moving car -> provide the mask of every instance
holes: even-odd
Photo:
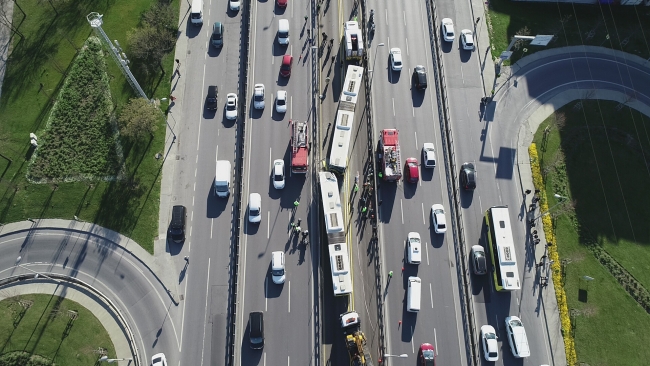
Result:
[[[474,44],[473,35],[472,31],[471,31],[467,29],[463,29],[461,32],[461,40],[463,47],[464,50],[473,50],[474,48]]]
[[[261,195],[258,193],[250,193],[249,200],[249,222],[254,223],[259,223],[261,220]]]
[[[285,186],[285,179],[284,160],[280,159],[276,159],[273,163],[273,184],[274,188],[279,189],[283,189]]]
[[[284,252],[280,251],[273,251],[272,254],[271,270],[272,272],[272,281],[276,284],[283,284],[285,281],[285,257]]]
[[[278,90],[276,93],[276,103],[275,101],[276,107],[276,111],[279,113],[285,113],[287,109],[287,92],[283,90]]]
[[[445,213],[443,205],[439,204],[433,204],[431,210],[431,216],[434,226],[434,231],[439,234],[441,233],[445,233],[447,229]]]
[[[167,366],[167,362],[164,353],[159,353],[152,356],[152,363],[151,361],[152,366]]]
[[[417,365],[424,366],[435,366],[435,349],[431,344],[427,343],[422,343],[419,349],[418,356],[419,361]]]
[[[448,18],[444,18],[443,17],[441,26],[442,30],[443,39],[448,42],[453,42],[455,37],[454,27],[452,19]]]
[[[210,110],[215,110],[217,109],[218,101],[218,87],[215,85],[209,85],[206,100],[206,108]]]
[[[402,59],[402,54],[400,48],[391,48],[390,53],[390,58],[392,70],[397,71],[401,71],[402,69],[403,64]]]
[[[415,232],[409,232],[407,238],[407,247],[408,255],[407,259],[410,264],[419,264],[421,261],[421,239],[419,233]]]
[[[237,110],[238,102],[238,98],[236,94],[234,93],[228,93],[227,96],[226,108],[225,115],[227,119],[232,120],[236,119],[238,114]]]
[[[264,109],[265,107],[265,88],[263,84],[255,84],[254,87],[254,95],[253,93],[254,107],[256,109]]]
[[[213,29],[211,39],[211,44],[215,47],[220,49],[223,45],[224,25],[220,22],[215,22],[213,25]]]
[[[460,185],[466,190],[474,190],[476,187],[476,171],[473,163],[465,162],[461,167],[460,175],[459,177]]]
[[[263,312],[254,311],[249,314],[249,323],[250,331],[249,335],[250,339],[250,347],[253,349],[262,349],[264,346],[264,321]]]
[[[425,143],[423,144],[422,153],[423,165],[428,168],[434,168],[436,165],[436,161],[435,148],[433,143]]]
[[[472,261],[474,274],[479,275],[483,275],[487,273],[487,261],[485,251],[481,245],[474,245],[471,249],[471,259]]]
[[[406,159],[405,170],[406,180],[410,183],[417,183],[419,179],[419,173],[418,162],[416,158],[412,157]]]
[[[510,316],[505,318],[506,329],[511,350],[514,356],[518,358],[530,357],[530,350],[529,345],[527,339],[526,332],[522,322],[517,316]]]
[[[240,10],[241,2],[240,0],[229,0],[229,6],[230,10],[235,11],[236,11]]]
[[[291,73],[293,58],[291,55],[284,55],[282,59],[282,61],[280,71],[280,75],[284,77],[288,77],[292,74]]]
[[[497,338],[495,330],[492,326],[488,325],[482,325],[481,328],[481,341],[484,353],[484,357],[486,361],[498,361],[498,347]]]
[[[414,69],[413,76],[413,84],[417,90],[423,90],[427,88],[427,79],[425,67],[421,65],[417,65]]]

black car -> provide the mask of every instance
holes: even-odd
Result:
[[[186,213],[186,207],[181,205],[173,206],[172,213],[172,218],[169,227],[169,235],[174,242],[179,243],[185,241]]]
[[[459,178],[461,186],[466,190],[474,190],[476,187],[476,171],[473,163],[466,162],[462,165]]]
[[[212,85],[208,87],[207,99],[206,104],[206,108],[211,110],[215,110],[217,109],[218,87],[213,85]]]
[[[211,38],[211,42],[213,46],[217,48],[221,48],[223,45],[224,25],[220,22],[215,22],[213,25],[213,30]]]
[[[425,67],[421,65],[417,65],[414,70],[413,75],[413,84],[417,90],[423,90],[427,88],[427,79]]]

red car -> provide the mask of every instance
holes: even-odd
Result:
[[[277,0],[277,6],[281,8],[286,8],[287,6],[288,0]]]
[[[280,70],[280,75],[284,77],[288,77],[291,75],[291,71],[293,59],[294,58],[290,55],[284,55],[282,59],[282,62]]]
[[[410,183],[417,183],[419,179],[419,171],[417,158],[412,157],[407,159],[406,158],[405,170],[406,180]]]
[[[419,360],[418,364],[422,366],[435,366],[435,352],[434,347],[428,343],[424,343],[420,345],[418,356]]]

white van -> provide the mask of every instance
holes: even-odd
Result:
[[[419,312],[420,308],[421,292],[421,278],[412,276],[408,278],[407,311],[412,312]]]
[[[285,257],[284,252],[280,251],[272,252],[272,259],[271,263],[272,279],[275,284],[283,284],[285,281]]]
[[[203,5],[204,1],[202,0],[193,0],[191,6],[190,19],[192,24],[196,26],[202,25],[203,23]]]
[[[286,19],[280,19],[279,21],[278,36],[278,43],[282,45],[288,45],[289,43],[289,21]]]
[[[510,316],[505,319],[506,328],[508,336],[508,340],[510,345],[511,350],[514,356],[518,358],[524,358],[530,356],[530,350],[525,329],[520,319],[516,316]]]
[[[254,223],[259,223],[261,220],[261,195],[258,193],[250,193],[249,200],[249,222]]]
[[[216,172],[214,184],[214,188],[215,194],[219,197],[228,197],[230,192],[231,178],[232,174],[231,165],[230,161],[224,160],[218,160],[216,164]]]

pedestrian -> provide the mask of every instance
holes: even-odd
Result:
[[[321,5],[319,2],[317,5],[317,12],[321,11],[320,10]]]
[[[544,282],[544,281],[548,281],[548,277],[541,277],[541,281]]]
[[[365,207],[363,207],[361,212],[364,213],[367,211],[367,207],[363,206]]]
[[[542,282],[541,285],[542,289],[543,288],[547,287],[548,283],[547,280],[546,282]]]
[[[331,62],[334,63],[335,61],[335,56],[332,56],[331,58]]]
[[[333,46],[334,42],[334,38],[331,38],[330,41],[330,45]]]
[[[476,20],[476,24],[478,24],[481,18],[479,17],[477,17]]]
[[[295,229],[296,233],[300,233],[302,231],[300,226],[296,226]]]
[[[310,34],[310,30],[308,29],[306,30],[307,38],[309,39]]]
[[[173,103],[177,98],[172,95],[170,95],[170,99]]]
[[[389,274],[389,278],[392,278],[393,274],[393,271],[389,271],[388,276]]]
[[[303,237],[307,237],[309,234],[309,232],[306,228],[302,233]]]
[[[294,207],[298,207],[300,203],[298,202],[300,201],[296,200],[294,202]]]
[[[532,192],[530,191],[532,190],[529,189],[525,190],[526,195],[527,194],[530,194]]]
[[[299,58],[299,62],[302,58],[302,54],[300,54]]]
[[[289,225],[291,225],[291,228],[293,228],[297,225],[293,222]]]
[[[175,59],[175,61],[177,65],[177,67],[180,67],[180,60],[179,59]]]
[[[379,172],[378,175],[379,178],[383,178],[383,176],[382,172]]]
[[[547,255],[543,255],[541,258],[542,262],[543,261],[547,258]]]
[[[189,256],[184,256],[184,260],[189,263]]]
[[[325,41],[327,38],[327,34],[324,32],[322,32],[322,36]]]
[[[358,192],[359,189],[358,184],[355,183],[354,187],[354,191],[355,193]]]
[[[381,206],[383,202],[384,201],[380,199],[378,202],[378,206]]]
[[[306,15],[304,17],[306,23],[308,19],[308,16]]]

